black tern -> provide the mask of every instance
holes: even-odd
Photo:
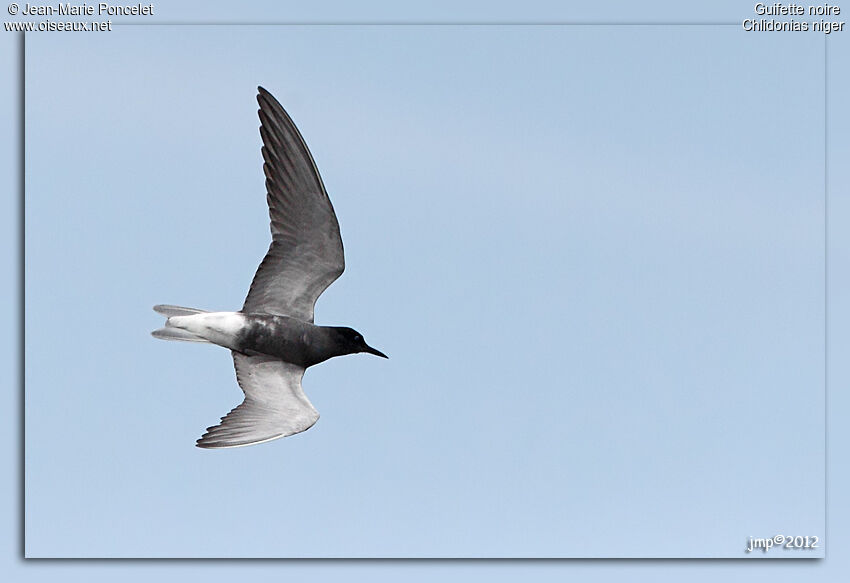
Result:
[[[156,305],[153,310],[167,317],[166,326],[153,332],[153,336],[161,339],[211,343],[231,349],[238,383],[245,394],[243,402],[197,440],[196,446],[204,448],[225,448],[257,444],[305,431],[315,424],[320,416],[304,394],[301,382],[306,368],[337,356],[363,352],[386,358],[384,354],[366,344],[362,335],[351,328],[314,325],[314,304],[323,291],[341,275],[344,269],[344,252],[337,218],[312,156],[298,129],[280,104],[267,90],[258,87],[260,129],[272,242],[255,275],[241,312],[214,312],[168,305]]]

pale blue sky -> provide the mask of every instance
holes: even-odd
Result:
[[[740,556],[749,535],[823,534],[823,42],[819,36],[748,36],[735,28],[491,27],[376,27],[132,28],[104,37],[31,36],[28,40],[28,244],[27,547],[31,556]],[[355,326],[392,359],[345,358],[309,371],[304,385],[323,417],[314,429],[296,438],[233,452],[199,452],[193,439],[240,399],[226,352],[211,347],[157,344],[146,333],[159,323],[149,304],[174,301],[218,310],[238,307],[267,241],[253,91],[262,83],[289,109],[310,144],[340,218],[349,270],[317,304],[317,322]]]

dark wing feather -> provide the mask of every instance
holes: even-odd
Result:
[[[337,218],[312,157],[302,137],[289,116],[271,94],[260,86],[258,97],[267,199],[271,223],[272,243],[255,276],[243,307],[243,312],[285,315],[312,322],[315,300],[344,271],[344,256]]]

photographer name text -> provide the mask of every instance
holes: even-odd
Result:
[[[26,3],[20,10],[19,14],[26,16],[152,16],[154,12],[154,4],[116,5],[105,3],[90,4],[86,3],[79,4],[65,3],[39,5]]]

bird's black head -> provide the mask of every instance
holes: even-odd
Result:
[[[362,335],[358,332],[350,328],[343,327],[335,328],[338,343],[343,350],[343,354],[348,354],[365,352],[385,358],[389,358],[385,354],[367,345]]]

